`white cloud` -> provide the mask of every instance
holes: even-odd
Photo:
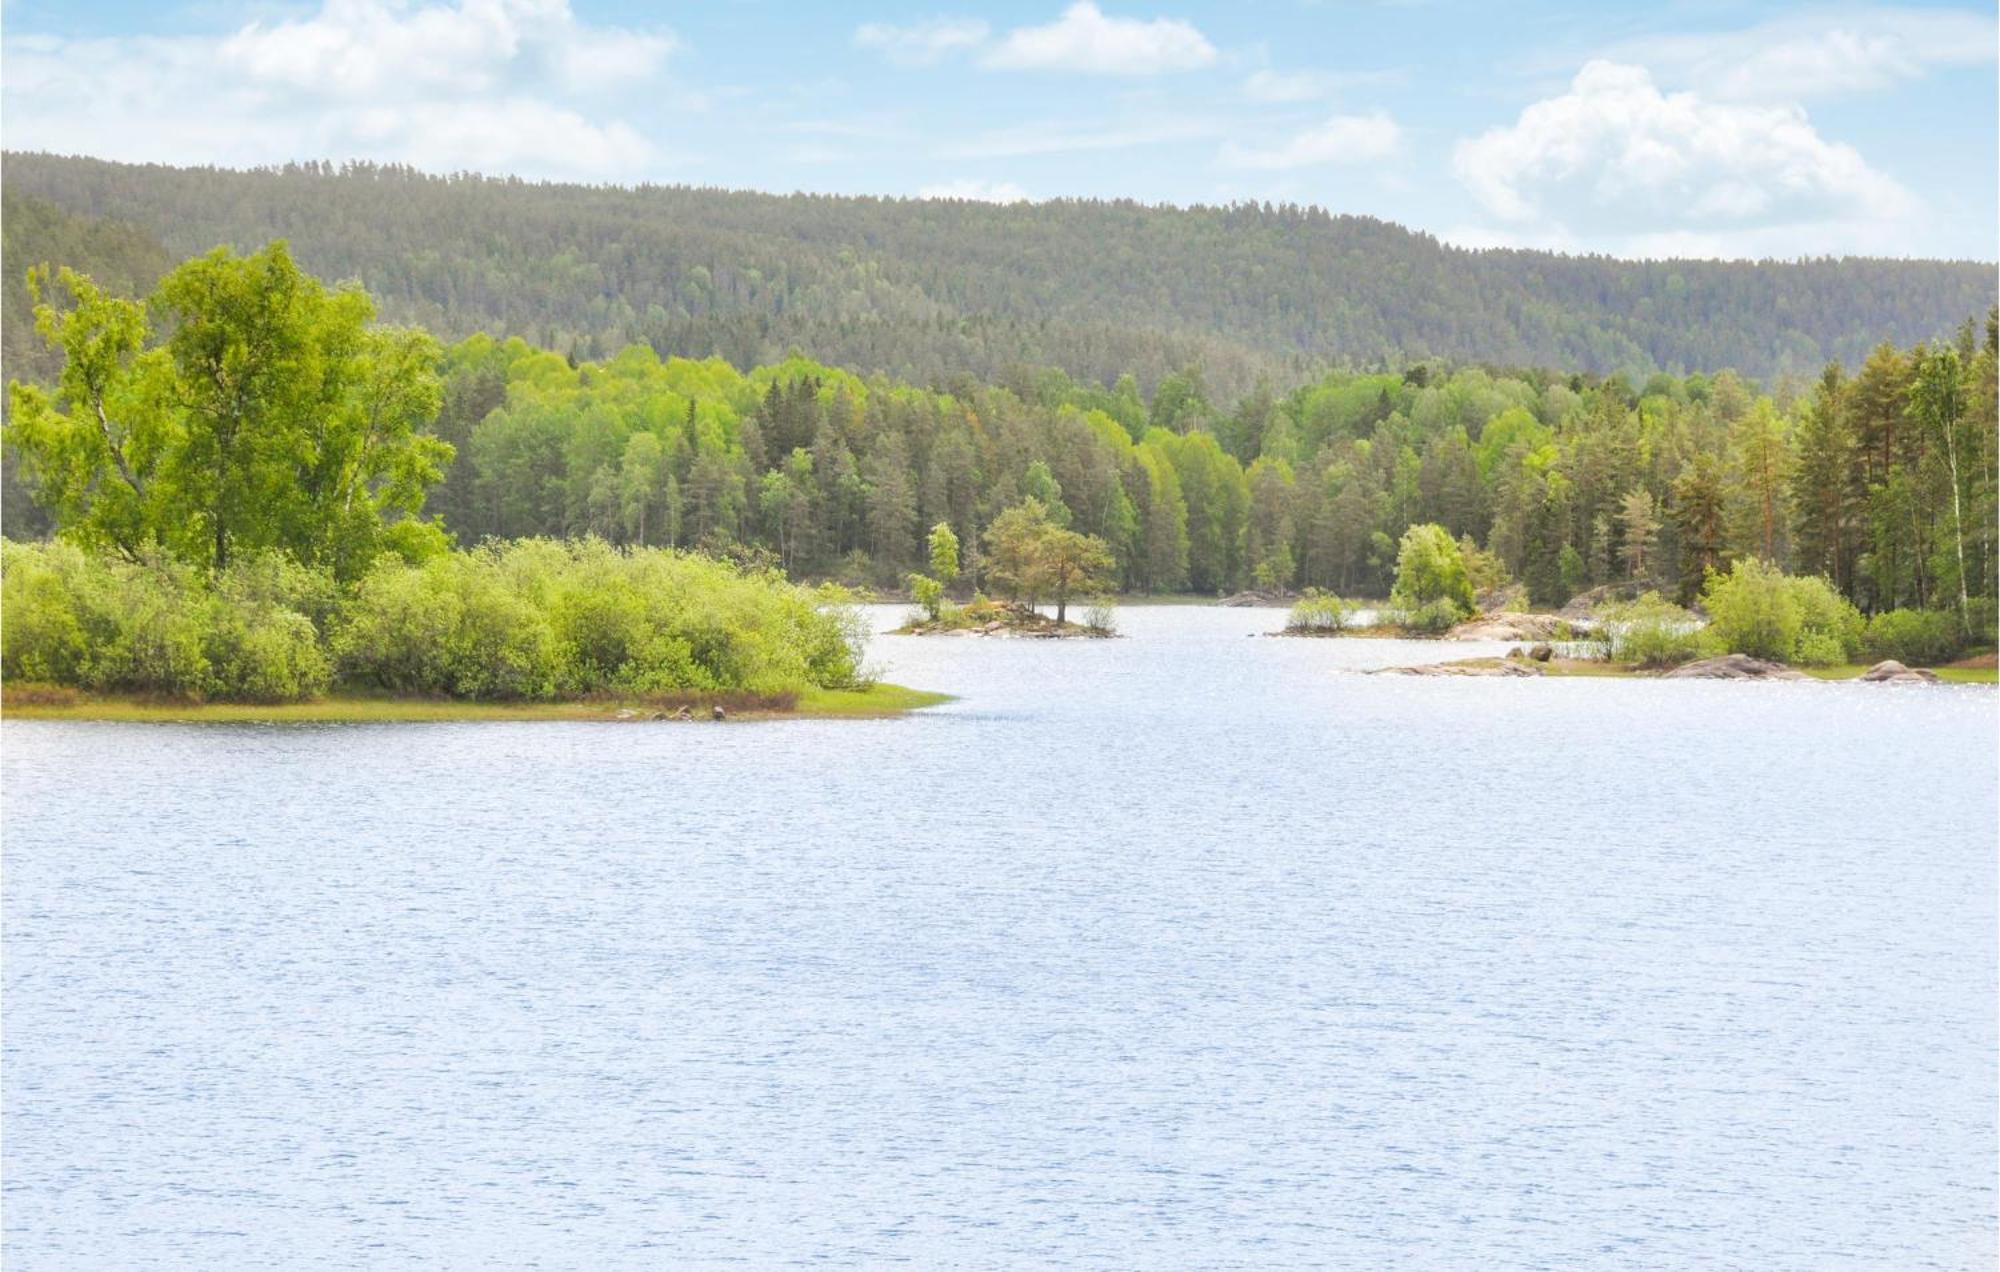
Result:
[[[1234,167],[1280,170],[1332,163],[1348,163],[1378,160],[1394,154],[1400,146],[1401,129],[1387,113],[1379,110],[1363,115],[1338,115],[1298,134],[1282,144],[1271,148],[1251,148],[1231,143],[1223,148],[1222,162]]]
[[[638,130],[601,108],[606,93],[652,76],[675,46],[671,35],[588,25],[577,19],[566,0],[463,0],[418,6],[399,0],[329,0],[311,17],[248,25],[225,37],[8,38],[5,77],[0,89],[10,146],[146,161],[243,166],[310,157],[367,158],[441,170],[476,169],[591,179],[629,179],[649,174],[658,152]]]
[[[987,67],[1011,70],[1062,70],[1096,74],[1143,75],[1198,69],[1214,63],[1218,52],[1200,31],[1185,20],[1166,18],[1148,20],[1108,17],[1090,0],[1076,0],[1051,24],[1013,29],[983,60]]]
[[[1995,61],[2000,28],[1992,14],[1930,9],[1863,9],[1791,16],[1737,32],[1652,37],[1615,46],[1605,54],[1606,59],[1645,65],[1670,83],[1687,85],[1710,97],[1732,100],[1797,101],[1881,89],[1928,75],[1933,69],[1990,65]]]
[[[675,45],[670,35],[583,26],[577,21],[566,0],[460,0],[455,4],[412,7],[397,0],[327,0],[318,15],[271,25],[253,23],[222,41],[217,60],[256,82],[277,89],[375,101],[483,93],[533,85],[578,92],[641,78],[655,71]]]
[[[894,64],[907,66],[932,65],[955,53],[978,46],[985,41],[990,31],[988,23],[977,19],[936,18],[901,27],[882,23],[864,24],[855,31],[853,41],[855,47],[877,51]]]
[[[967,178],[940,184],[925,185],[919,191],[919,198],[928,199],[961,200],[997,203],[1033,202],[1031,198],[1018,184]]]
[[[1579,72],[1566,93],[1529,105],[1514,123],[1458,143],[1454,157],[1455,173],[1484,208],[1504,223],[1507,233],[1529,240],[1561,239],[1587,249],[1654,255],[1663,247],[1700,244],[1716,255],[1797,254],[1842,251],[1908,251],[1911,224],[1921,208],[1896,181],[1873,169],[1853,147],[1820,137],[1801,107],[1711,101],[1692,92],[1663,94],[1643,68],[1593,60]],[[1479,232],[1460,231],[1460,242]]]

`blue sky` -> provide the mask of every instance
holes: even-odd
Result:
[[[296,158],[367,158],[559,179],[976,198],[1124,197],[1150,202],[1295,201],[1383,217],[1467,245],[1520,245],[1631,256],[1783,256],[1854,253],[1995,259],[1999,218],[1994,5],[1783,5],[1690,0],[1640,4],[1134,0],[1045,0],[1037,3],[645,4],[624,0],[194,0],[186,5],[5,0],[0,126],[6,146],[138,160],[247,166]]]

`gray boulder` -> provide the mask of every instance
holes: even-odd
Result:
[[[1878,662],[1859,677],[1861,681],[1877,683],[1900,683],[1931,684],[1940,683],[1940,678],[1930,670],[1909,668],[1895,659]]]
[[[1689,663],[1664,674],[1664,678],[1742,680],[1802,680],[1808,678],[1805,674],[1784,664],[1757,659],[1743,654],[1730,654]]]
[[[1494,660],[1479,662],[1445,663],[1383,669],[1379,674],[1437,677],[1531,677],[1541,675],[1543,668],[1527,662]]]

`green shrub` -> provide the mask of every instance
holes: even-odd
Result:
[[[1814,665],[1845,662],[1859,651],[1864,624],[1859,612],[1824,580],[1816,577],[1791,578],[1767,563],[1747,559],[1736,562],[1729,575],[1710,573],[1702,601],[1711,615],[1710,637],[1721,650],[1770,660]]]
[[[1801,631],[1792,661],[1805,665],[1834,665],[1847,662],[1860,655],[1866,622],[1858,610],[1825,579],[1818,576],[1787,577],[1786,584],[1800,609]]]
[[[944,585],[936,579],[923,575],[914,573],[908,576],[908,583],[913,599],[923,612],[924,617],[931,621],[939,620],[944,599]]]
[[[1084,612],[1083,624],[1087,630],[1106,636],[1115,635],[1117,630],[1116,607],[1113,598],[1107,596],[1093,597],[1087,602]]]
[[[1354,609],[1352,604],[1331,593],[1309,588],[1291,608],[1287,618],[1286,629],[1293,632],[1311,634],[1335,634],[1346,630],[1351,623]]]
[[[7,542],[0,546],[0,611],[5,614],[0,626],[0,673],[10,680],[79,685],[90,656],[89,642],[68,576],[81,569],[82,551],[68,544],[34,545]]]
[[[1401,611],[1399,619],[1401,626],[1412,632],[1427,635],[1441,635],[1461,621],[1464,616],[1459,606],[1450,598],[1440,597],[1419,606]]]
[[[301,614],[283,609],[252,610],[217,604],[203,646],[210,665],[214,697],[270,703],[304,700],[322,694],[332,682],[332,664],[311,621]]]
[[[455,590],[449,586],[448,566],[427,568],[407,565],[394,556],[384,556],[358,581],[333,635],[332,647],[342,675],[400,694],[441,695],[449,692],[451,647],[463,617],[463,606]]]
[[[780,694],[810,685],[845,688],[862,684],[861,654],[867,627],[844,592],[800,589],[773,572],[744,570],[708,557],[662,549],[617,550],[595,539],[572,543],[534,540],[451,554],[413,566],[385,555],[357,586],[334,643],[343,674],[397,692],[480,698],[540,698],[611,693],[647,696],[720,689]]]
[[[1867,625],[1863,644],[1869,657],[1877,660],[1894,659],[1911,666],[1928,667],[1951,662],[1963,647],[1961,624],[1958,614],[1944,611],[1897,609],[1877,614]]]
[[[82,688],[201,699],[215,688],[206,651],[206,596],[201,577],[191,568],[160,554],[149,554],[137,563],[87,557],[68,581],[86,635],[87,655],[78,679]]]
[[[1612,660],[1652,668],[1672,667],[1699,657],[1703,647],[1703,636],[1698,619],[1690,612],[1662,598],[1656,591],[1648,591],[1631,602],[1607,608],[1600,630]]]
[[[1965,627],[1971,647],[1993,650],[2000,641],[2000,598],[1986,596],[1971,598],[1967,607]]]

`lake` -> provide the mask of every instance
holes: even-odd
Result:
[[[1987,687],[1365,677],[1353,669],[1494,651],[1490,646],[1250,638],[1282,621],[1277,611],[1174,606],[1123,610],[1124,640],[1088,643],[878,636],[870,656],[892,680],[960,696],[909,719],[738,724],[5,725],[5,1256],[9,1268],[870,1266],[1990,1268],[1996,1256],[1996,774],[2000,697]]]

